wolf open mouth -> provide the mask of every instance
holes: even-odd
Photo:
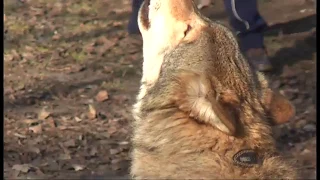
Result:
[[[144,26],[145,29],[149,29],[150,27],[149,12],[149,10],[150,0],[145,0],[140,10],[141,12],[140,11],[141,15],[140,13],[140,19],[142,26]]]

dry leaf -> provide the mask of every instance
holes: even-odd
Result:
[[[71,166],[73,167],[75,171],[79,171],[84,170],[85,166],[84,165],[74,164]]]
[[[120,151],[121,150],[115,149],[110,149],[110,154],[113,155],[118,154]]]
[[[11,49],[12,56],[13,54],[14,59],[20,59],[21,58],[19,53],[14,49],[12,51]]]
[[[76,122],[81,122],[83,120],[81,118],[77,117],[74,118]]]
[[[12,61],[14,59],[13,55],[9,54],[5,54],[4,57],[4,61]]]
[[[47,121],[51,128],[55,128],[56,127],[56,123],[54,119],[51,117],[50,116],[47,120]]]
[[[127,141],[123,141],[118,143],[120,145],[128,145],[130,143]]]
[[[55,34],[52,36],[52,40],[57,40],[61,39],[61,35],[59,34]]]
[[[60,130],[65,130],[69,128],[67,127],[62,125],[58,127]]]
[[[89,119],[95,119],[97,117],[97,113],[95,109],[92,105],[89,104],[89,110],[88,115],[87,115]]]
[[[38,122],[38,120],[32,119],[27,119],[23,120],[24,123],[28,125],[30,125]]]
[[[50,116],[50,113],[48,112],[44,109],[43,109],[39,112],[38,117],[38,119],[43,120]]]
[[[21,138],[25,138],[23,139],[27,138],[27,136],[22,134],[16,133],[14,133],[14,136]]]
[[[116,164],[122,161],[122,160],[118,158],[119,159],[113,159],[111,160],[111,164]]]
[[[27,164],[15,164],[17,165],[13,165],[12,168],[14,170],[21,172],[27,173],[32,167],[31,165]]]
[[[96,147],[92,147],[89,153],[90,155],[91,156],[95,156],[98,152]]]
[[[36,147],[30,147],[27,149],[31,152],[35,152],[33,153],[39,154],[40,153],[40,149]]]
[[[37,125],[29,127],[29,130],[36,134],[41,133],[42,133],[42,125],[40,124]]]
[[[60,154],[59,157],[60,160],[70,160],[71,158],[70,154]]]
[[[105,90],[100,91],[98,94],[97,94],[95,98],[97,100],[95,101],[102,102],[106,100],[110,97],[108,97],[108,92]]]
[[[69,147],[75,147],[76,145],[76,144],[75,140],[71,139],[72,140],[69,140],[63,143],[64,146]]]
[[[115,171],[122,169],[121,168],[119,164],[113,164],[112,166],[112,170]]]
[[[112,126],[113,127],[109,127],[107,130],[107,132],[111,135],[117,132],[118,130],[118,129]]]
[[[23,58],[27,60],[34,60],[34,58],[35,58],[33,54],[28,52],[26,52],[22,54]]]
[[[89,53],[90,53],[94,52],[95,48],[94,47],[94,43],[91,43],[85,47],[85,50]]]

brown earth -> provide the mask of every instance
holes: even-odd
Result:
[[[53,0],[4,0],[5,7],[4,76],[4,178],[9,179],[42,178],[54,179],[63,178],[95,177],[108,178],[110,174],[127,175],[130,158],[128,154],[130,147],[129,135],[130,131],[129,123],[132,119],[130,109],[134,101],[139,85],[142,58],[141,49],[142,42],[139,36],[129,36],[126,31],[126,27],[130,13],[130,0],[117,1],[113,0],[75,0],[71,1]],[[269,74],[273,88],[281,90],[296,106],[297,116],[289,123],[275,128],[275,133],[282,152],[297,159],[297,163],[305,178],[315,179],[316,167],[316,17],[314,0],[259,0],[261,13],[272,27],[266,32],[266,45],[276,70]],[[215,0],[213,5],[203,10],[206,15],[227,24],[227,17],[224,12],[222,1]]]

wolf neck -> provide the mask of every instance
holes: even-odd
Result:
[[[166,55],[166,49],[164,48],[160,49],[149,48],[153,46],[157,47],[154,45],[144,44],[143,47],[143,73],[142,77],[141,82],[142,83],[146,85],[150,88],[151,87],[155,84],[159,77],[161,69],[164,59],[165,53]]]

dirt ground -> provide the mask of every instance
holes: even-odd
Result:
[[[131,10],[130,0],[75,0],[71,1],[55,0],[4,0],[5,8],[4,59],[4,175],[6,179],[46,178],[50,179],[75,178],[90,178],[95,177],[108,178],[110,174],[127,175],[130,158],[128,154],[130,147],[129,137],[131,116],[130,109],[135,99],[139,85],[142,59],[141,48],[142,42],[139,36],[128,36],[126,28]],[[277,70],[268,74],[273,88],[278,89],[290,99],[296,107],[297,115],[290,123],[274,128],[279,147],[283,153],[296,159],[299,168],[306,178],[315,179],[316,167],[316,24],[315,0],[259,0],[261,13],[270,25],[265,37],[266,45],[272,62]],[[221,0],[215,0],[213,5],[202,11],[211,19],[221,21],[227,25],[227,19]]]

